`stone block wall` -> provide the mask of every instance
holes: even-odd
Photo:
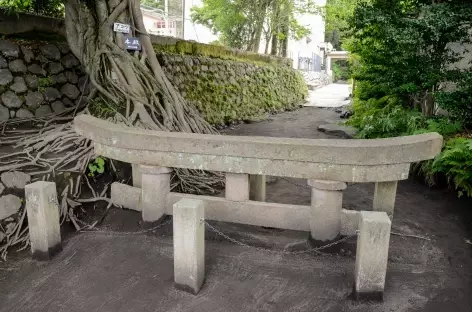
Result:
[[[12,118],[22,118],[39,117],[62,112],[69,108],[73,107],[80,101],[85,101],[89,90],[87,77],[84,73],[78,60],[71,52],[66,43],[34,42],[26,41],[0,40],[0,121],[5,121]]]
[[[302,103],[307,94],[307,86],[299,72],[284,64],[234,60],[200,55],[190,55],[170,53],[158,51],[157,58],[169,80],[176,86],[186,100],[194,104],[198,109],[211,124],[220,125],[239,120],[246,120],[260,115],[292,109]]]

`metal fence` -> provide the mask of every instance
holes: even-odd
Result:
[[[313,53],[311,57],[298,57],[298,69],[302,71],[308,71],[321,72],[322,66],[322,59],[320,56]]]

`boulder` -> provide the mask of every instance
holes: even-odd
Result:
[[[25,73],[27,70],[27,68],[23,60],[19,59],[9,62],[9,68],[11,72],[16,73]]]
[[[55,75],[63,71],[64,69],[64,68],[60,63],[52,62],[50,64],[49,62],[48,68],[50,73]]]
[[[55,84],[62,84],[67,82],[67,79],[63,72],[58,74],[59,75],[52,75],[51,77],[51,81]]]
[[[69,69],[74,67],[80,64],[79,60],[72,54],[71,55],[70,53],[63,57],[61,61],[64,66],[64,67],[69,68]]]
[[[29,49],[23,46],[21,46],[21,50],[23,54],[23,58],[27,63],[31,63],[34,59],[34,55],[32,51]]]
[[[36,89],[38,88],[39,80],[35,75],[29,75],[29,74],[25,76],[25,80],[28,87],[32,89]]]
[[[345,125],[331,124],[324,124],[326,125],[322,125],[318,126],[318,130],[325,133],[330,134],[344,138],[352,138],[356,135],[357,131],[356,129],[350,126]]]
[[[13,81],[13,77],[9,69],[3,68],[1,69],[0,70],[0,86],[4,86],[7,85]]]
[[[29,91],[27,95],[25,97],[26,104],[28,107],[33,109],[39,107],[42,103],[44,99],[43,95],[40,92],[36,91]]]
[[[0,194],[2,194],[5,188],[5,187],[1,182],[0,184]]]
[[[51,102],[61,97],[61,96],[58,90],[54,88],[50,87],[49,87],[45,89],[44,93],[44,97],[46,101]]]
[[[65,106],[70,107],[71,107],[75,106],[74,102],[73,102],[69,99],[68,98],[64,98],[62,101]]]
[[[4,185],[8,188],[13,188],[24,189],[26,184],[28,184],[31,180],[31,176],[28,174],[24,173],[20,171],[12,171],[10,172],[5,172],[0,175],[1,180]]]
[[[7,108],[4,106],[0,105],[0,121],[5,121],[9,120],[10,116],[9,117],[9,112],[8,108]]]
[[[59,50],[55,45],[51,44],[48,44],[44,45],[39,48],[41,52],[47,59],[52,60],[58,61],[61,57],[61,54]]]
[[[6,68],[8,67],[8,63],[5,59],[4,57],[0,56],[0,68]]]
[[[43,55],[41,54],[37,56],[36,59],[38,61],[42,64],[47,64],[49,62],[48,58],[47,58]]]
[[[8,92],[3,93],[1,97],[3,103],[6,107],[11,108],[19,108],[23,104],[23,100],[17,96],[14,92],[10,91],[6,91]]]
[[[59,113],[63,112],[66,108],[62,102],[60,101],[56,101],[51,104],[52,109],[54,112],[55,113]]]
[[[68,83],[64,85],[63,85],[61,89],[61,93],[68,97],[69,99],[73,100],[77,99],[80,94],[80,92],[76,86],[72,84]]]
[[[51,108],[50,109],[49,105],[41,105],[40,107],[36,109],[35,114],[36,117],[43,117],[48,115],[52,113]]]
[[[76,84],[78,81],[78,77],[76,73],[72,71],[67,71],[63,74],[65,74],[65,79],[66,77],[67,81],[73,84]]]
[[[0,220],[2,220],[11,216],[17,213],[21,207],[22,203],[21,204],[21,200],[18,196],[10,194],[8,195],[2,196],[0,199]]]
[[[44,76],[46,75],[46,71],[39,65],[37,64],[33,64],[28,67],[28,71],[36,75],[40,75]]]
[[[16,118],[30,118],[34,117],[34,115],[31,111],[21,108],[16,112]]]
[[[15,43],[7,40],[0,39],[0,52],[6,57],[10,59],[17,58],[19,57],[20,50],[18,44]]]
[[[23,77],[16,77],[14,78],[14,82],[11,86],[10,84],[10,89],[17,93],[23,93],[27,91],[28,89]]]

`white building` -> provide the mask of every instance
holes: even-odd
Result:
[[[183,38],[186,40],[192,40],[203,43],[209,43],[218,39],[218,36],[212,33],[210,29],[200,24],[194,24],[191,20],[191,8],[195,6],[202,6],[202,0],[183,0],[184,4],[184,23]]]
[[[167,36],[182,38],[182,31],[181,27],[182,23],[182,16],[171,16],[166,12],[162,10],[148,7],[142,5],[141,10],[143,15],[143,19],[144,25],[148,33],[156,35]]]

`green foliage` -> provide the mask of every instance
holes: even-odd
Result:
[[[93,177],[99,174],[100,174],[104,173],[105,169],[105,159],[101,157],[98,157],[96,158],[88,164],[88,176]]]
[[[458,62],[463,56],[463,52],[455,50],[451,43],[470,43],[469,31],[472,20],[472,5],[463,1],[436,2],[415,0],[399,1],[373,0],[372,3],[361,3],[355,8],[353,16],[349,20],[352,39],[348,47],[351,52],[360,55],[360,65],[354,75],[357,80],[363,80],[375,85],[387,95],[393,95],[398,96],[404,106],[420,107],[425,115],[432,115],[434,101],[427,101],[428,96],[434,96],[444,82],[458,83],[463,80],[467,72],[448,65]],[[442,96],[441,101],[446,104],[452,102],[446,100]]]
[[[319,9],[313,0],[209,0],[202,0],[202,7],[193,7],[191,15],[192,21],[206,26],[212,30],[214,34],[219,34],[219,41],[228,46],[240,49],[257,51],[255,49],[259,44],[262,33],[267,33],[266,40],[272,35],[276,37],[280,41],[287,39],[288,35],[299,40],[310,33],[309,29],[300,24],[296,18],[296,14],[311,12],[317,12]]]
[[[333,79],[334,81],[343,80],[347,80],[349,79],[351,74],[349,66],[347,62],[348,61],[344,61],[340,60],[341,61],[335,61],[332,63]]]
[[[64,5],[62,0],[0,0],[0,6],[6,9],[10,13],[20,13],[18,12],[27,13],[32,13],[59,18],[64,18]]]
[[[47,77],[43,77],[38,79],[38,89],[40,92],[44,92],[45,88],[49,87],[53,85],[51,78]]]
[[[431,166],[431,171],[434,173],[439,173],[444,174],[447,178],[449,183],[454,186],[460,196],[464,195],[472,196],[472,139],[462,138],[455,138],[448,141],[444,148],[443,152],[437,156]]]

